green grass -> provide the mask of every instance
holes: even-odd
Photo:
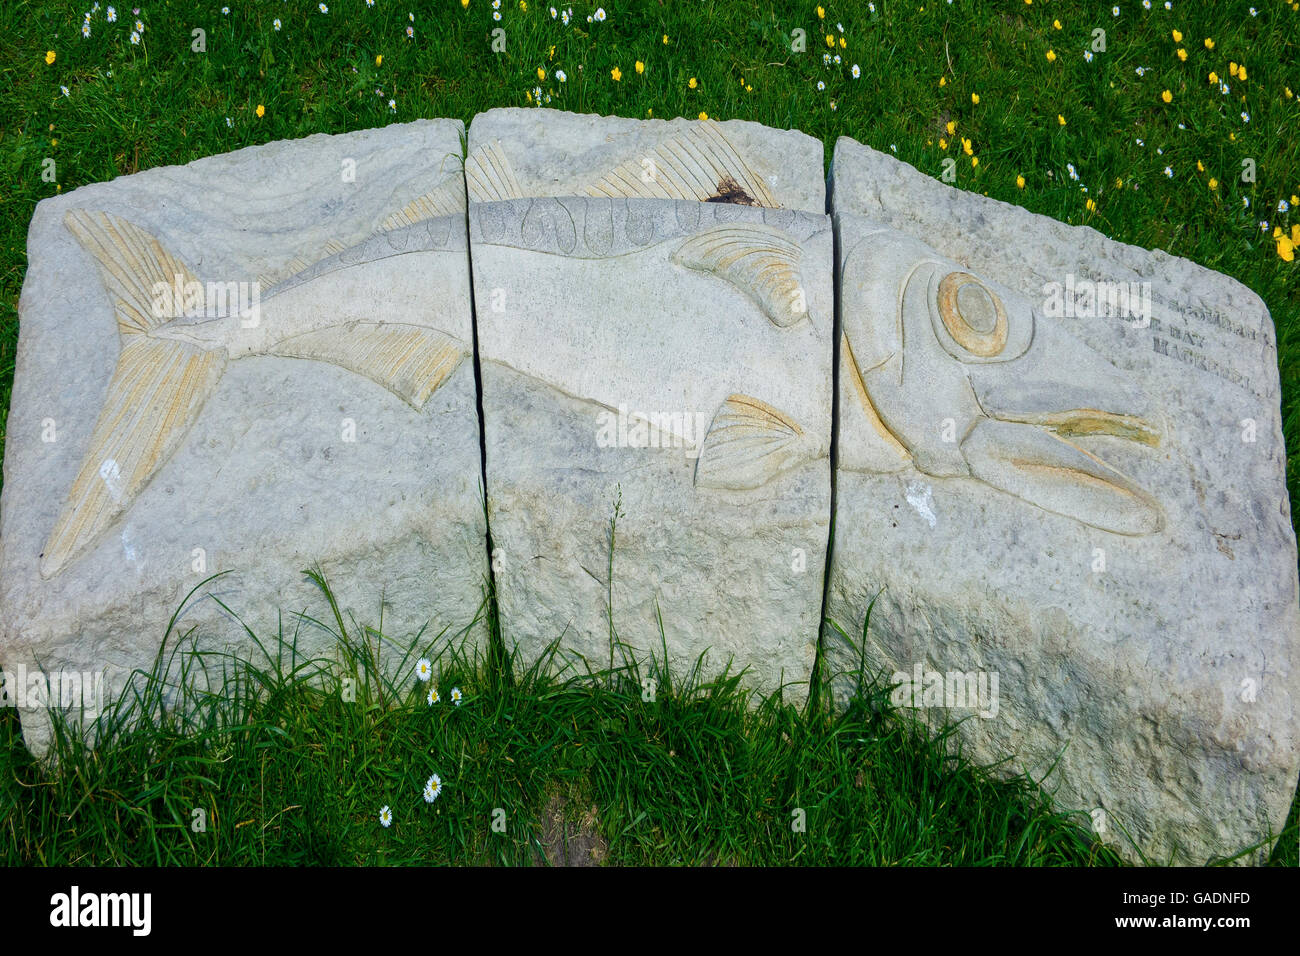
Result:
[[[79,34],[86,3],[18,2],[0,4],[0,359],[0,421],[8,415],[28,223],[38,200],[79,185],[279,139],[352,130],[427,117],[470,118],[491,106],[524,105],[537,85],[555,108],[630,116],[739,118],[807,131],[827,145],[847,134],[939,176],[944,157],[956,157],[959,185],[1071,223],[1087,223],[1115,239],[1182,255],[1241,280],[1264,298],[1277,325],[1289,488],[1295,511],[1299,359],[1295,263],[1282,262],[1269,233],[1300,220],[1276,206],[1300,191],[1300,102],[1299,11],[1279,0],[1206,4],[1176,0],[1172,12],[1126,0],[1117,19],[1107,4],[926,2],[827,4],[820,22],[814,4],[610,2],[605,23],[585,22],[594,5],[574,4],[575,23],[563,27],[540,3],[503,2],[500,25],[486,3],[336,2],[322,15],[314,3],[221,3],[142,2],[143,42],[132,45],[129,4],[111,26],[98,11],[88,40]],[[636,675],[563,685],[533,673],[512,677],[501,659],[448,661],[466,703],[429,709],[420,700],[349,705],[275,669],[246,672],[248,696],[213,702],[196,734],[167,722],[96,753],[68,752],[63,775],[47,778],[18,745],[17,717],[0,713],[0,853],[6,862],[519,862],[529,860],[548,798],[558,793],[573,811],[594,805],[611,862],[1064,863],[1104,861],[1078,823],[1047,810],[1029,782],[1000,783],[954,759],[889,707],[878,684],[845,714],[801,713],[774,701],[750,712],[734,682],[662,692],[657,707],[644,706]],[[426,809],[418,791],[434,769],[448,782],[444,795]],[[1296,807],[1274,861],[1296,866]],[[844,26],[840,65],[823,66],[824,36]],[[1107,51],[1082,58],[1096,27],[1107,30]],[[206,835],[189,830],[192,808],[210,811]],[[385,802],[398,814],[390,831],[374,822]],[[794,807],[807,810],[807,833],[790,830]],[[790,32],[807,30],[807,52],[791,52]],[[493,808],[506,810],[506,834],[489,829]],[[206,30],[206,53],[191,52],[193,29]],[[491,30],[505,29],[505,52],[491,51]],[[1232,86],[1227,96],[1206,80],[1212,69]],[[1256,182],[1239,179],[1245,158],[1256,161]],[[1248,65],[1246,82],[1229,75],[1230,61]],[[56,182],[41,178],[46,159],[54,160]],[[967,137],[978,167],[961,150]]]

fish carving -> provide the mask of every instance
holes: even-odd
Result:
[[[840,467],[853,471],[892,471],[908,465],[934,477],[970,476],[1043,509],[1117,534],[1154,534],[1164,526],[1163,510],[1153,495],[1115,467],[1078,444],[1100,435],[1151,448],[1161,441],[1153,403],[1126,373],[1041,315],[1024,295],[970,272],[917,240],[844,216],[844,230],[856,236],[841,259],[841,395]]]
[[[333,364],[373,380],[418,411],[468,354],[471,346],[439,328],[439,306],[419,268],[401,280],[378,265],[392,256],[445,252],[458,258],[454,268],[465,268],[464,187],[458,178],[424,195],[387,218],[373,235],[348,249],[331,242],[324,257],[312,264],[294,261],[288,275],[271,279],[255,305],[224,298],[225,283],[200,283],[194,271],[141,227],[114,213],[75,209],[66,214],[65,225],[94,261],[112,302],[122,347],[89,446],[42,554],[40,573],[50,579],[90,547],[130,505],[185,438],[231,360],[269,354]],[[318,307],[323,298],[333,307]],[[380,315],[374,303],[385,303]]]

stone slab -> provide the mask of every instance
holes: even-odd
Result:
[[[181,598],[210,574],[231,571],[207,586],[177,622],[205,647],[253,651],[238,625],[210,598],[218,596],[264,640],[298,631],[301,652],[326,652],[331,640],[295,614],[329,619],[325,598],[301,572],[319,563],[344,610],[362,624],[380,625],[394,641],[459,633],[473,622],[482,599],[487,572],[459,121],[438,120],[271,144],[85,187],[40,203],[32,220],[0,508],[0,656],[5,669],[106,673],[110,694],[135,669],[149,667]],[[40,707],[22,713],[25,741],[38,754],[49,745],[49,726]],[[152,283],[184,276],[179,296]],[[196,281],[199,298],[185,301],[189,281]]]
[[[841,260],[836,511],[827,616],[857,636],[872,597],[867,665],[895,675],[900,702],[922,705],[929,719],[960,719],[967,754],[1043,777],[1064,808],[1088,811],[1100,835],[1130,857],[1191,864],[1238,853],[1282,828],[1295,790],[1300,754],[1296,546],[1287,496],[1275,330],[1263,302],[1242,284],[1183,259],[1114,242],[1089,228],[1071,226],[944,185],[891,157],[841,137],[830,180]],[[1130,310],[1090,308],[1086,292],[1096,283],[1136,283]],[[934,676],[972,675],[986,697],[939,696]],[[827,630],[827,660],[840,672],[856,665],[844,642]]]
[[[821,210],[821,153],[816,141],[747,124],[652,123],[511,110],[476,117],[469,134],[470,231],[481,367],[488,506],[495,580],[504,637],[529,663],[558,639],[559,663],[602,668],[610,665],[610,606],[621,650],[612,663],[664,655],[680,677],[707,651],[704,674],[749,667],[749,685],[803,699],[815,655],[830,508],[832,232]],[[689,155],[691,169],[709,169],[699,181],[744,183],[745,196],[781,197],[814,206],[818,212],[741,202],[642,196],[639,179],[616,197],[609,172],[637,163],[654,142],[660,156]],[[787,161],[775,181],[754,172],[782,150],[807,158],[806,169]],[[607,185],[580,195],[528,195],[539,188],[573,190],[590,181]],[[665,182],[682,183],[690,171],[659,166]],[[617,506],[611,586],[611,522]],[[706,161],[695,147],[716,145]]]

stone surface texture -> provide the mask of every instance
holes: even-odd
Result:
[[[749,685],[803,699],[815,654],[829,517],[832,330],[832,233],[823,206],[821,146],[809,137],[744,123],[644,122],[540,111],[498,110],[475,117],[469,132],[470,231],[481,363],[488,508],[495,580],[505,640],[531,662],[558,638],[558,664],[602,669],[611,663],[611,624],[623,648],[612,651],[612,663],[666,656],[680,676],[707,650],[704,674],[750,667]]]
[[[150,668],[172,615],[190,590],[218,570],[231,572],[204,586],[176,623],[206,648],[257,654],[217,596],[265,641],[297,633],[300,653],[329,653],[334,640],[297,616],[331,619],[326,599],[301,571],[319,564],[345,613],[377,628],[391,638],[408,644],[424,626],[424,642],[468,629],[478,612],[487,573],[460,138],[462,123],[439,120],[271,144],[85,187],[40,203],[32,220],[0,509],[0,652],[4,669],[104,673],[110,693],[136,668]],[[175,272],[206,290],[185,315],[150,297],[152,279]],[[260,314],[215,301],[210,283],[259,282]],[[49,724],[41,707],[22,711],[25,739],[37,754],[49,747]],[[102,409],[130,409],[117,421]]]
[[[897,700],[923,705],[927,720],[960,719],[966,754],[1030,773],[1129,858],[1195,864],[1244,850],[1283,827],[1300,768],[1297,566],[1287,491],[1274,326],[1261,299],[1232,279],[1162,252],[1141,249],[943,184],[892,158],[842,137],[833,159],[831,189],[840,250],[840,361],[835,520],[827,616],[860,642],[865,611],[874,596],[865,659],[901,684]],[[1085,295],[1088,282],[1149,283],[1150,311],[1093,315]],[[995,699],[923,694],[949,672],[997,682]],[[827,661],[839,672],[856,667],[856,655],[831,627],[826,634]],[[916,697],[902,696],[921,678]]]

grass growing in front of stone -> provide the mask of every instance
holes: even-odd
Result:
[[[607,17],[588,23],[596,4],[571,4],[572,23],[551,17],[547,4],[502,0],[497,21],[487,0],[436,5],[291,2],[154,3],[120,4],[113,24],[102,1],[83,38],[83,15],[93,4],[41,1],[0,5],[0,171],[0,453],[12,387],[27,225],[38,200],[83,184],[283,138],[342,132],[427,117],[470,118],[488,107],[530,105],[627,116],[739,118],[806,131],[831,147],[846,134],[937,175],[953,159],[957,185],[1145,247],[1158,247],[1236,277],[1264,297],[1277,327],[1292,506],[1300,438],[1296,266],[1272,235],[1300,223],[1299,11],[1284,2],[1119,4],[1056,3],[817,3],[603,4]],[[748,714],[731,684],[668,695],[657,711],[638,710],[640,683],[564,686],[467,661],[458,679],[467,698],[459,709],[431,714],[421,700],[394,708],[346,708],[291,679],[255,702],[230,702],[241,729],[209,728],[193,739],[165,726],[93,756],[69,757],[70,774],[46,780],[20,748],[16,715],[0,713],[0,842],[4,860],[65,861],[525,860],[528,827],[557,791],[574,811],[595,806],[613,861],[1080,862],[1090,859],[1084,833],[949,760],[886,707],[801,716],[773,704]],[[455,756],[442,796],[427,810],[413,762],[431,748]],[[1296,865],[1296,806],[1274,858]],[[508,833],[489,836],[481,823],[495,806],[507,809]],[[808,832],[797,841],[788,825],[795,798],[808,810]],[[191,809],[211,806],[208,834],[189,831]],[[385,801],[397,815],[390,831],[373,822]],[[806,30],[807,51],[791,51],[793,29]],[[1106,30],[1106,50],[1092,52],[1096,29]],[[505,50],[491,48],[495,28],[504,30]]]
[[[49,773],[24,752],[14,712],[0,716],[0,864],[201,865],[610,863],[614,864],[1077,865],[1117,862],[1089,838],[1086,815],[1060,816],[1025,779],[1002,781],[954,756],[890,706],[887,686],[871,684],[838,716],[816,705],[804,712],[773,697],[752,709],[736,675],[677,684],[656,669],[599,671],[557,680],[536,666],[515,674],[506,655],[467,656],[448,638],[420,648],[440,671],[437,704],[414,672],[415,650],[394,679],[373,666],[374,633],[334,618],[342,669],[330,662],[294,660],[289,636],[265,642],[259,660],[223,661],[239,689],[216,696],[164,697],[163,686],[141,678],[131,705],[153,719],[93,753],[71,735],[58,744],[60,773]],[[431,804],[421,794],[432,773],[443,786]],[[337,677],[356,673],[355,700],[348,700]],[[385,805],[392,811],[391,827],[379,822]],[[647,677],[655,680],[654,700],[646,700]]]

